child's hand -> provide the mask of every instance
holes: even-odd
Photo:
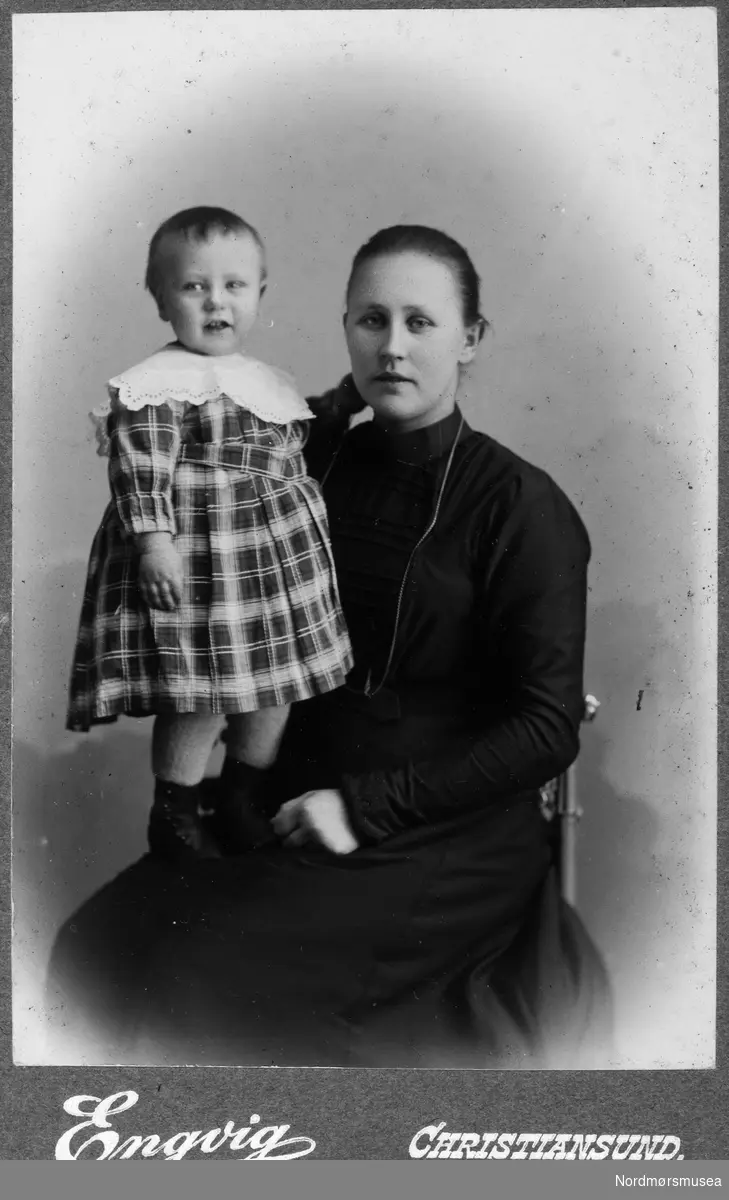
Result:
[[[140,591],[145,602],[152,608],[167,611],[174,611],[179,606],[182,596],[183,575],[181,558],[170,540],[160,541],[150,539],[150,544],[142,545],[139,564],[138,580]]]

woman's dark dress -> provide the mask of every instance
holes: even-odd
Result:
[[[357,663],[346,688],[295,707],[281,756],[278,783],[282,801],[317,787],[340,788],[361,848],[345,857],[312,847],[296,852],[277,847],[232,860],[202,863],[181,872],[145,857],[92,898],[63,928],[55,946],[49,1007],[63,1023],[94,1030],[102,1061],[341,1065],[576,1066],[597,1063],[608,1005],[603,968],[579,921],[558,898],[554,867],[553,829],[540,814],[538,789],[575,759],[583,701],[582,678],[588,538],[573,507],[548,476],[465,424],[458,413],[414,435],[389,435],[369,423],[347,434],[331,464],[335,435],[323,429],[311,452],[312,471],[330,467],[325,486],[340,592]],[[433,532],[417,546],[434,514],[454,439],[458,439]],[[378,688],[388,659],[399,599],[399,630],[385,686]]]

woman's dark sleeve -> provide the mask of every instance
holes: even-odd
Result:
[[[348,428],[352,417],[364,409],[365,405],[354,384],[352,376],[348,375],[341,380],[337,387],[317,397],[307,397],[307,403],[316,417],[309,424],[309,431],[304,451],[308,472],[316,479],[322,479]]]
[[[489,533],[482,546],[479,601],[491,645],[484,670],[496,670],[498,678],[506,681],[503,718],[483,732],[471,747],[451,758],[411,763],[401,769],[344,777],[341,788],[355,832],[363,843],[375,843],[409,826],[445,819],[465,810],[503,801],[518,793],[540,787],[566,769],[577,757],[583,706],[583,672],[589,539],[579,516],[562,492],[544,475],[529,499],[518,499],[504,517],[497,534]]]

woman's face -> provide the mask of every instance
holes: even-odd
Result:
[[[406,432],[434,424],[454,409],[460,366],[473,360],[480,337],[480,326],[465,326],[458,284],[451,267],[436,257],[409,250],[364,261],[352,280],[344,322],[354,381],[362,398],[371,406],[378,421]]]

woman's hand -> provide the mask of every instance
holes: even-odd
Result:
[[[142,598],[152,608],[168,611],[175,611],[181,602],[183,581],[182,561],[169,535],[147,536],[148,540],[141,541],[138,581]]]
[[[272,822],[275,832],[284,839],[284,846],[298,847],[308,841],[317,842],[335,854],[348,854],[357,849],[359,844],[352,830],[342,796],[339,791],[329,789],[310,791],[282,805]]]
[[[366,403],[362,398],[358,391],[350,373],[336,387],[316,397],[307,397],[307,402],[319,421],[328,424],[346,426],[350,418],[362,412],[366,407]]]

